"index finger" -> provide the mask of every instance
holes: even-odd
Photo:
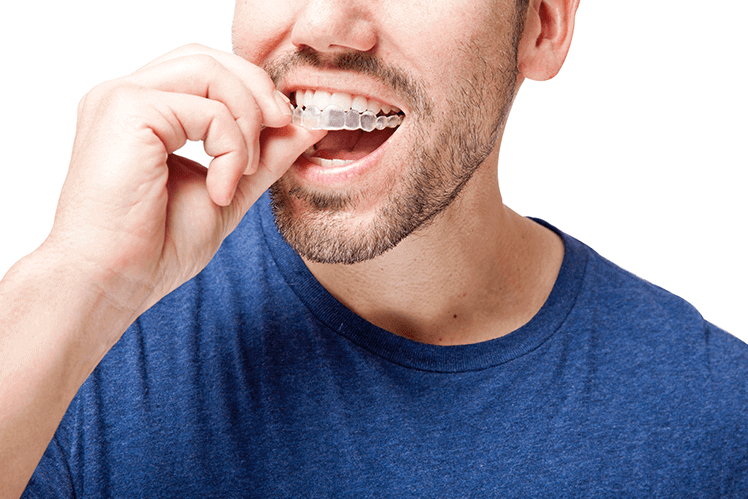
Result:
[[[262,113],[263,125],[271,127],[282,127],[288,124],[287,114],[283,111],[283,107],[289,106],[288,98],[276,90],[276,87],[269,75],[261,68],[232,53],[222,51],[198,44],[190,44],[178,48],[161,56],[139,69],[136,73],[171,60],[192,55],[209,55],[231,72],[237,76],[254,98]]]

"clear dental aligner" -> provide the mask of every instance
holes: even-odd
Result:
[[[389,128],[395,128],[402,123],[402,116],[394,113],[401,113],[398,109],[361,96],[355,96],[345,93],[331,93],[323,91],[297,91],[295,95],[296,105],[293,112],[293,124],[312,130],[318,129],[329,130],[363,130],[367,132]],[[377,115],[381,111],[384,115]]]

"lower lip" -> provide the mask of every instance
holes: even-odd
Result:
[[[337,184],[342,184],[351,180],[365,175],[371,171],[381,158],[393,137],[397,135],[397,131],[384,142],[377,149],[365,156],[351,163],[344,165],[335,167],[323,166],[313,163],[301,155],[291,167],[293,174],[300,177],[307,183],[329,186]]]

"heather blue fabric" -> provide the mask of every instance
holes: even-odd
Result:
[[[505,337],[477,345],[446,347],[418,344],[380,330],[348,311],[325,291],[276,232],[265,196],[251,211],[204,272],[155,305],[128,330],[79,391],[26,492],[25,497],[157,498],[212,497],[648,497],[748,497],[748,346],[705,321],[688,303],[614,266],[577,240],[563,234],[566,251],[559,278],[545,306],[527,325]]]

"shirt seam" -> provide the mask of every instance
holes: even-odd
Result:
[[[307,303],[288,280],[286,274],[281,268],[275,253],[271,247],[266,230],[266,221],[258,209],[256,215],[260,224],[264,243],[276,268],[283,280],[306,310],[320,322],[325,328],[371,354],[392,364],[409,370],[439,374],[456,374],[474,372],[479,372],[499,367],[522,358],[538,350],[559,332],[567,322],[576,305],[578,299],[583,290],[589,267],[589,253],[585,251],[584,260],[584,268],[579,278],[579,283],[574,297],[567,310],[565,315],[558,323],[557,327],[537,344],[530,348],[501,361],[470,369],[457,369],[453,370],[439,369],[429,369],[417,366],[407,365],[377,351],[339,331]],[[497,341],[500,337],[489,341]]]

